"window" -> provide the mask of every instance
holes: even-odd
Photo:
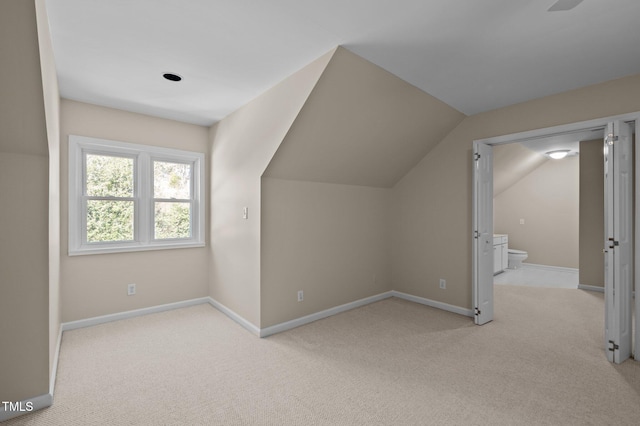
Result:
[[[73,255],[204,246],[204,155],[200,153],[70,135],[69,140],[69,255]]]

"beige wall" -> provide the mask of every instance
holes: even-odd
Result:
[[[511,143],[493,147],[493,196],[497,196],[550,159],[545,156],[532,151],[519,143]]]
[[[262,178],[262,229],[261,242],[262,262],[261,285],[261,326],[266,327],[391,290],[391,280],[389,218],[391,189]],[[297,301],[297,290],[304,290],[304,299],[301,303]]]
[[[626,113],[640,111],[640,75],[628,77],[468,117],[450,133],[414,167],[393,189],[392,262],[393,289],[467,308],[471,308],[471,224],[472,144],[474,140]],[[438,289],[438,278],[447,278],[447,290]]]
[[[211,263],[210,296],[256,326],[260,327],[260,269],[261,177],[273,156],[334,52],[332,50],[213,126],[210,131],[212,171],[211,192],[212,217],[211,222],[211,249],[209,262]],[[249,213],[247,221],[242,216],[244,206],[248,208]]]
[[[549,160],[494,198],[494,233],[499,234],[509,234],[509,248],[528,251],[528,257],[525,262],[534,264],[572,268],[579,268],[579,195],[580,187],[579,178],[580,174],[578,157],[569,157],[559,160]],[[524,224],[520,224],[520,219],[524,219]]]
[[[55,63],[47,12],[44,0],[36,0],[36,7],[39,47],[42,77],[49,156],[49,201],[48,205],[49,219],[48,224],[49,230],[48,243],[49,258],[49,375],[53,371],[61,320],[60,313],[60,159],[60,100]]]
[[[336,51],[267,168],[264,176],[283,179],[390,188],[434,146],[464,118],[463,114],[439,100],[374,64],[340,46]]]
[[[269,164],[262,181],[261,252],[261,279],[260,296],[261,326],[266,327],[391,290],[390,247],[390,188],[435,145],[464,118],[463,114],[385,70],[339,46]],[[296,302],[299,289],[305,292],[304,302]]]
[[[39,56],[35,1],[3,0],[0,4],[0,55],[3,64],[0,85],[0,194],[2,198],[0,205],[0,313],[0,334],[2,338],[0,353],[0,401],[17,401],[46,394],[49,390],[49,295],[48,288],[49,266],[48,241],[49,164],[42,77]]]
[[[68,256],[68,138],[70,134],[134,143],[181,149],[203,153],[208,156],[208,129],[204,127],[96,106],[62,99],[61,106],[61,277],[62,321],[66,322],[179,301],[208,296],[208,248],[196,248],[161,250],[126,253]],[[137,283],[136,295],[127,297],[127,287],[128,283]],[[206,170],[211,169],[207,163]]]
[[[604,207],[603,146],[602,139],[592,141],[580,142],[580,226],[579,249],[580,257],[579,284],[586,285],[604,287],[604,257],[602,251],[604,244]]]

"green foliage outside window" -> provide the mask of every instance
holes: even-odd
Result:
[[[164,200],[155,202],[155,224],[154,237],[158,239],[191,238],[191,219],[190,202],[184,202],[191,198],[191,164],[160,161],[154,161],[153,167],[154,173],[154,198]]]
[[[85,165],[86,196],[101,198],[87,200],[87,242],[110,242],[134,240],[134,196],[134,158],[107,155],[87,154]],[[154,202],[154,239],[171,239],[190,238],[192,234],[191,225],[191,164],[154,161],[154,198],[163,200]]]
[[[86,195],[92,197],[105,197],[132,198],[134,194],[134,176],[133,172],[134,162],[133,158],[91,154],[87,154],[85,163],[86,183]],[[134,202],[130,200],[106,199],[88,199],[87,204],[87,242],[130,241],[134,239]]]
[[[190,204],[179,202],[155,202],[155,239],[186,238],[191,237]]]
[[[88,200],[87,209],[87,242],[94,242],[123,241],[132,241],[134,238],[134,231],[133,227],[134,219],[134,203],[131,201],[116,201],[94,200]]]

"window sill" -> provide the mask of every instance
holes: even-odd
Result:
[[[75,256],[100,254],[123,253],[130,252],[149,251],[175,249],[204,247],[207,245],[203,242],[166,242],[168,243],[144,244],[138,244],[114,245],[106,247],[99,247],[87,246],[77,249],[68,251],[68,256]]]

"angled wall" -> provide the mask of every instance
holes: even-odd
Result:
[[[2,339],[0,354],[0,401],[19,401],[48,394],[49,390],[49,255],[48,251],[49,161],[47,131],[36,17],[35,2],[22,0],[3,0],[0,4],[0,56],[3,66],[3,77],[0,81],[0,202],[0,332]],[[6,416],[4,406],[0,406],[0,421]]]
[[[261,325],[266,327],[342,305],[392,290],[390,218],[391,187],[437,143],[463,119],[464,115],[383,69],[340,47],[335,53],[271,161],[262,179],[261,302]],[[305,299],[298,303],[296,295],[302,289]]]
[[[284,179],[390,188],[465,117],[462,113],[383,69],[339,46],[314,89],[265,172],[265,177]]]
[[[52,382],[56,379],[52,376],[55,370],[56,354],[60,332],[61,317],[60,310],[60,170],[60,99],[54,55],[45,0],[36,0],[36,11],[41,71],[49,156],[49,181],[48,222],[49,288],[49,374]],[[54,386],[54,382],[50,384],[50,391]]]
[[[392,273],[393,289],[462,307],[471,308],[471,260],[472,144],[474,140],[633,112],[640,111],[640,74],[555,95],[468,117],[450,133],[433,149],[397,184],[393,191]],[[447,290],[441,290],[438,285],[439,278],[447,278]]]
[[[493,180],[494,186],[493,195],[496,197],[550,159],[529,149],[518,143],[512,143],[493,147]]]
[[[210,295],[215,300],[233,311],[255,326],[260,328],[260,305],[261,177],[333,54],[332,50],[216,124],[210,128],[211,160],[211,176],[210,277]],[[248,218],[243,220],[243,209],[248,207]]]

